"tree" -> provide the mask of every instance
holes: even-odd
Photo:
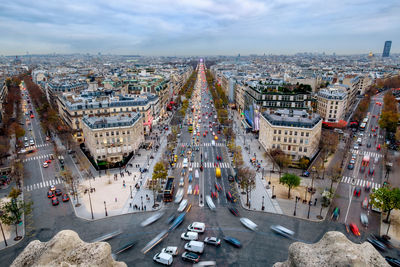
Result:
[[[13,189],[10,193],[9,197],[11,198],[10,201],[4,201],[0,203],[0,208],[3,212],[2,217],[1,215],[0,219],[3,223],[7,225],[15,225],[15,236],[14,240],[18,240],[22,238],[22,237],[18,235],[18,224],[21,223],[23,213],[24,214],[29,214],[31,211],[32,202],[25,203],[22,199],[18,199],[20,193],[19,189]]]
[[[288,186],[288,197],[290,200],[290,193],[291,189],[296,187],[300,185],[300,181],[301,181],[300,177],[294,174],[286,173],[281,177],[279,181],[280,183],[285,185]]]
[[[389,217],[392,210],[395,209],[400,209],[400,189],[398,188],[391,188],[387,186],[382,187],[377,189],[373,189],[373,192],[370,197],[372,205],[379,208],[384,211],[387,212],[387,216],[385,220],[387,222],[389,221]]]
[[[76,196],[77,202],[76,206],[80,206],[79,201],[78,193],[76,189],[76,185],[77,181],[76,182],[75,178],[72,173],[66,165],[64,169],[65,170],[60,171],[61,178],[62,176],[64,180],[71,188],[75,199]],[[108,172],[108,169],[107,170]]]
[[[379,126],[384,129],[388,131],[393,133],[396,132],[399,116],[397,112],[396,113],[392,111],[382,111],[379,121]]]
[[[341,164],[338,162],[331,170],[331,176],[330,174],[331,179],[330,192],[332,192],[333,183],[335,182],[339,182],[341,177],[342,171]]]
[[[153,170],[152,179],[152,187],[153,193],[154,205],[152,206],[155,206],[155,200],[156,198],[155,193],[158,189],[160,185],[160,181],[166,180],[168,173],[163,162],[161,161],[160,161],[156,163]]]
[[[302,157],[301,159],[300,157],[299,163],[299,167],[304,171],[306,170],[310,161],[307,157]]]
[[[223,134],[224,134],[227,140],[231,140],[231,139],[235,138],[235,134],[232,127],[225,127],[223,130]]]
[[[242,150],[240,146],[235,146],[233,149],[233,163],[235,167],[235,168],[239,168],[243,166],[244,163],[242,154]]]
[[[330,154],[335,152],[339,142],[338,134],[334,132],[330,131],[322,131],[319,146],[321,150],[322,165],[321,167],[323,170],[323,180],[325,177],[325,162],[329,156]]]
[[[249,193],[254,189],[255,185],[255,175],[256,175],[255,171],[251,169],[248,167],[242,167],[238,169],[238,175],[240,187],[246,192],[246,205],[250,207],[249,202]]]

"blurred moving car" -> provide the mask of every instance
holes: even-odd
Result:
[[[385,257],[385,260],[392,266],[396,267],[400,267],[400,260],[395,258],[389,257]]]
[[[368,227],[368,223],[369,223],[367,215],[365,213],[361,213],[360,216],[360,220],[363,226]]]
[[[61,189],[57,189],[54,191],[56,196],[58,196],[62,195],[62,193]]]
[[[289,238],[293,236],[294,234],[294,232],[293,231],[286,228],[280,225],[273,225],[269,228],[276,233],[281,235],[285,237],[289,237]]]
[[[331,219],[335,221],[338,220],[338,219],[340,215],[340,208],[338,207],[336,207],[333,212],[331,218]]]
[[[385,251],[386,249],[386,245],[380,241],[376,239],[369,237],[368,236],[367,241],[370,243],[377,249],[381,251]]]
[[[154,214],[142,222],[140,225],[143,227],[147,226],[153,223],[159,219],[164,215],[164,212],[158,212]]]
[[[249,219],[247,218],[240,218],[240,221],[243,225],[251,230],[255,231],[257,228],[257,224],[256,224]]]
[[[228,207],[229,211],[235,216],[239,216],[239,213],[237,209],[233,207]]]
[[[352,223],[350,223],[350,226],[349,224],[351,232],[356,236],[360,236],[361,235],[359,230],[356,224]]]
[[[187,199],[183,199],[178,208],[178,212],[183,212],[187,206],[188,202],[188,201]]]
[[[237,248],[241,248],[242,246],[239,240],[235,238],[229,236],[225,236],[224,239],[226,242],[232,245]]]

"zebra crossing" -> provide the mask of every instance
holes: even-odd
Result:
[[[43,147],[48,146],[51,144],[49,143],[42,143],[44,144],[34,145],[31,147],[35,148],[39,148]]]
[[[351,152],[354,154],[363,155],[367,155],[374,158],[378,158],[383,157],[383,155],[376,152],[367,151],[363,151],[357,150],[352,149]]]
[[[192,143],[178,143],[178,147],[182,147],[182,146],[186,147],[190,145],[192,145]],[[213,146],[212,143],[201,143],[200,146],[208,147],[209,146]],[[220,147],[226,146],[225,145],[225,143],[220,143],[216,142],[215,145],[215,146]]]
[[[49,186],[54,185],[60,184],[62,183],[61,179],[57,178],[55,178],[55,179],[38,183],[37,183],[30,185],[24,186],[25,191],[27,191],[27,192],[35,190],[46,187],[51,187]]]
[[[23,160],[23,162],[27,162],[29,161],[43,159],[49,159],[51,154],[48,154],[44,155],[40,155],[27,158]]]
[[[218,165],[218,167],[223,168],[231,168],[231,164],[227,162],[219,162]],[[204,162],[203,165],[204,168],[215,168],[214,162]],[[198,162],[191,162],[193,163],[189,163],[189,167],[190,166],[193,168],[200,168],[200,165],[202,165]],[[182,168],[182,162],[178,162],[176,165],[177,168]]]
[[[356,179],[352,177],[344,176],[343,176],[341,180],[342,183],[353,184],[353,178],[354,180],[354,185],[357,186],[363,187],[367,185],[368,182],[370,182],[372,190],[373,188],[377,189],[381,187],[382,186],[378,183],[371,181],[370,181],[363,179]]]

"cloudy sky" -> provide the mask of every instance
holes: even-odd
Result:
[[[0,0],[0,55],[9,55],[31,53],[98,53],[156,55],[200,55],[273,54],[292,54],[298,52],[321,52],[342,54],[375,52],[381,54],[385,40],[393,40],[392,52],[400,52],[400,0],[210,0],[75,0]]]

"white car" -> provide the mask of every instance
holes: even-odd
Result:
[[[189,232],[183,233],[181,235],[181,239],[189,241],[196,240],[198,240],[198,233],[194,232],[193,232],[187,231]]]
[[[183,199],[178,208],[178,212],[183,212],[186,207],[187,207],[188,201],[187,199]]]
[[[179,252],[178,249],[178,247],[173,246],[169,246],[167,247],[162,249],[161,252],[163,253],[167,253],[173,256],[177,256]]]
[[[188,188],[187,193],[188,195],[192,194],[193,191],[192,186],[193,185],[189,185]]]
[[[158,212],[154,214],[141,223],[141,226],[144,227],[149,225],[153,223],[163,216],[164,214],[164,212]]]
[[[200,233],[204,233],[205,229],[205,224],[201,222],[194,222],[188,226],[187,229],[189,231]]]
[[[243,225],[251,230],[255,231],[257,229],[257,225],[249,219],[247,218],[240,218],[240,221]]]
[[[183,187],[184,185],[184,177],[182,177],[180,178],[179,187]]]
[[[359,150],[359,145],[354,145],[353,149],[355,150]]]
[[[160,263],[167,266],[172,265],[173,261],[173,256],[167,253],[166,253],[160,252],[162,253],[157,253],[153,258],[153,259],[155,262]]]
[[[293,231],[286,228],[280,225],[272,225],[270,228],[270,229],[278,234],[279,234],[286,237],[291,237],[295,234],[294,233]]]
[[[175,197],[175,203],[179,204],[182,200],[183,198],[184,192],[182,188],[180,188],[176,194]]]

